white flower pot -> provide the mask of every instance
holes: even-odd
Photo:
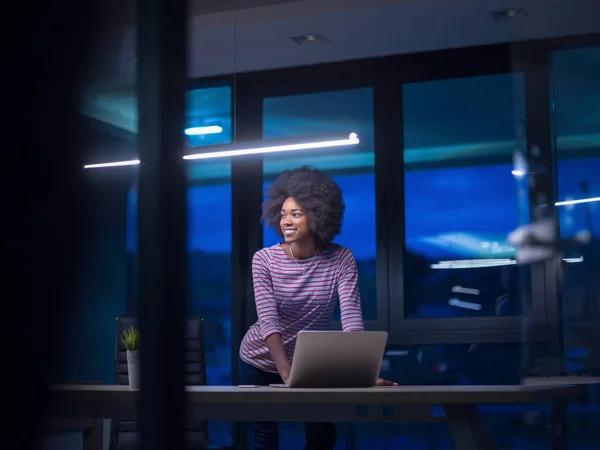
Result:
[[[129,389],[140,389],[140,363],[139,350],[132,350],[134,351],[127,350],[127,362],[129,385]]]

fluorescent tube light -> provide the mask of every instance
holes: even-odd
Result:
[[[464,260],[442,261],[429,265],[433,269],[444,269],[448,270],[453,269],[463,269],[484,268],[506,266],[511,265],[515,265],[518,263],[515,259],[494,259]],[[583,256],[575,258],[562,258],[567,263],[580,263],[584,261]]]
[[[506,258],[502,258],[500,259],[473,259],[463,260],[441,261],[435,264],[431,264],[431,269],[464,269],[479,268],[503,266],[516,264],[517,261]]]
[[[84,169],[95,168],[111,167],[128,166],[136,165],[140,164],[140,160],[131,160],[127,161],[124,161],[112,162],[93,164],[84,165]]]
[[[558,206],[572,205],[584,203],[596,202],[600,201],[600,197],[596,197],[594,198],[590,198],[574,200],[571,200],[556,202],[555,205]]]
[[[482,309],[482,305],[478,303],[463,301],[457,298],[451,298],[448,302],[449,305],[461,308],[478,311]]]
[[[197,147],[206,150],[205,152],[182,156],[184,160],[189,160],[206,159],[257,154],[292,151],[310,149],[340,147],[359,144],[360,141],[356,133],[348,133],[350,134],[336,135],[316,136],[305,138],[294,138],[270,140],[263,140],[259,141]],[[141,160],[132,160],[130,161],[110,162],[106,163],[85,165],[84,168],[96,168],[135,165],[139,164]]]
[[[349,133],[351,134],[340,136],[319,136],[306,139],[302,139],[296,138],[292,139],[264,140],[253,142],[247,142],[206,147],[206,152],[187,155],[183,158],[187,160],[208,159],[213,158],[238,156],[279,152],[284,152],[311,149],[338,147],[353,145],[358,145],[360,141],[356,133]]]
[[[189,136],[203,135],[212,134],[218,134],[223,132],[223,127],[214,125],[216,126],[209,126],[193,127],[185,129],[185,134]]]

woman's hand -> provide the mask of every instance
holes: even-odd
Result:
[[[394,382],[380,378],[378,378],[376,382],[376,386],[396,386],[399,384]]]

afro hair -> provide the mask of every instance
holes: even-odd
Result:
[[[291,197],[302,207],[307,217],[309,226],[314,235],[318,247],[323,248],[332,242],[335,237],[340,234],[343,217],[345,210],[345,205],[341,190],[336,182],[331,179],[327,174],[309,166],[303,166],[292,170],[283,171],[267,190],[267,196],[263,203],[262,220],[270,227],[274,229],[278,236],[284,237],[280,226],[281,209],[284,202]]]

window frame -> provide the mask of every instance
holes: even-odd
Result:
[[[520,316],[513,317],[439,318],[407,318],[405,311],[404,286],[405,225],[404,184],[404,164],[403,155],[404,147],[402,118],[404,113],[403,108],[402,87],[407,84],[422,82],[521,72],[513,66],[511,45],[500,44],[485,47],[433,52],[428,55],[417,56],[421,70],[408,73],[397,71],[390,74],[385,88],[385,92],[393,92],[393,96],[381,95],[389,102],[397,105],[395,132],[398,136],[394,144],[398,150],[393,162],[387,163],[388,170],[387,177],[391,183],[389,189],[393,193],[391,222],[400,224],[390,241],[393,254],[390,258],[390,307],[390,320],[391,341],[395,344],[406,344],[415,343],[430,344],[443,342],[466,343],[518,342],[523,339],[521,331],[523,320]],[[537,324],[545,324],[544,311],[538,297],[532,295],[532,316]],[[529,339],[546,339],[547,335],[537,328]],[[532,270],[531,287],[539,284],[539,272]],[[447,60],[460,62],[448,66]],[[391,134],[394,130],[393,125],[387,133]]]
[[[375,73],[371,62],[351,61],[339,63],[260,72],[241,74],[237,76],[238,87],[236,90],[238,95],[244,91],[244,86],[252,89],[252,97],[247,109],[240,110],[238,105],[238,124],[254,122],[256,128],[252,135],[256,139],[262,139],[263,135],[262,125],[264,99],[270,98],[367,88],[371,88],[375,92]],[[387,309],[388,305],[387,282],[385,278],[387,261],[385,238],[384,221],[379,219],[380,212],[385,209],[380,200],[382,197],[381,186],[375,181],[376,215],[376,264],[377,268],[376,285],[377,318],[373,320],[365,320],[365,329],[370,330],[388,329]],[[248,294],[244,307],[244,332],[256,319],[253,297]],[[250,177],[261,180],[259,195],[262,203],[262,193],[263,170],[262,157],[255,157],[253,164],[253,172],[245,172]],[[377,133],[374,128],[375,180],[381,178],[377,175],[383,169],[376,156],[378,143]],[[260,225],[260,239],[253,238],[254,245],[253,249],[245,249],[248,256],[263,246],[262,237],[263,229]],[[341,328],[340,321],[334,321],[331,326],[335,329]],[[253,194],[255,207],[260,207],[256,200],[256,194]],[[374,125],[376,122],[376,115],[374,111]],[[252,299],[251,304],[247,299]],[[348,73],[354,74],[348,77]]]

